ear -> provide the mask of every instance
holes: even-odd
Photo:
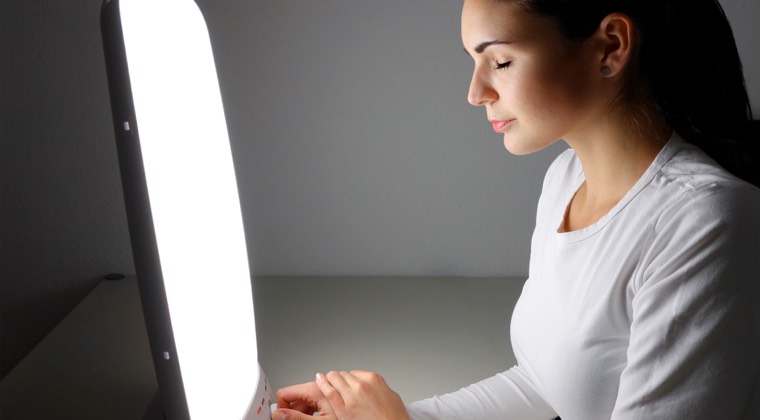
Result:
[[[634,50],[635,38],[635,28],[633,20],[627,15],[622,13],[613,13],[606,16],[601,22],[599,27],[594,35],[595,40],[594,45],[598,47],[596,52],[598,58],[599,72],[606,77],[613,77],[620,74],[630,62]]]

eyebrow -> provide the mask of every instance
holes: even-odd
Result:
[[[513,42],[511,41],[507,41],[493,40],[491,41],[486,41],[481,43],[477,45],[474,51],[479,54],[481,53],[487,48],[493,45],[511,44]],[[470,54],[466,47],[463,47],[464,50],[469,56]]]
[[[478,53],[482,53],[485,49],[493,45],[509,44],[513,43],[511,41],[491,40],[493,41],[488,41],[480,43],[479,45],[475,47],[474,51]]]

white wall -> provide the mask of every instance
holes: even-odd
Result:
[[[760,0],[719,0],[732,26],[736,43],[743,63],[745,79],[755,120],[760,120],[760,23]]]
[[[525,158],[509,157],[481,111],[466,102],[472,62],[463,50],[459,32],[460,3],[430,0],[366,2],[322,1],[235,2],[234,6],[220,7],[211,0],[203,3],[212,33],[236,160],[254,270],[260,274],[339,275],[485,276],[526,275],[529,237],[543,172],[557,150]]]

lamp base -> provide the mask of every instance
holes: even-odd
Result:
[[[259,381],[247,411],[242,420],[271,420],[271,405],[276,402],[273,397],[271,388],[261,367],[259,365]],[[160,396],[157,391],[144,413],[142,420],[166,420],[161,404]]]

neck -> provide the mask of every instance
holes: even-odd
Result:
[[[618,202],[633,186],[649,167],[671,135],[671,129],[662,122],[637,130],[631,130],[630,117],[618,115],[614,112],[605,118],[603,123],[595,125],[595,129],[567,137],[566,142],[574,149],[580,160],[585,174],[585,181],[583,194],[585,205],[590,208],[599,207],[608,207]],[[617,114],[623,114],[621,109]]]

